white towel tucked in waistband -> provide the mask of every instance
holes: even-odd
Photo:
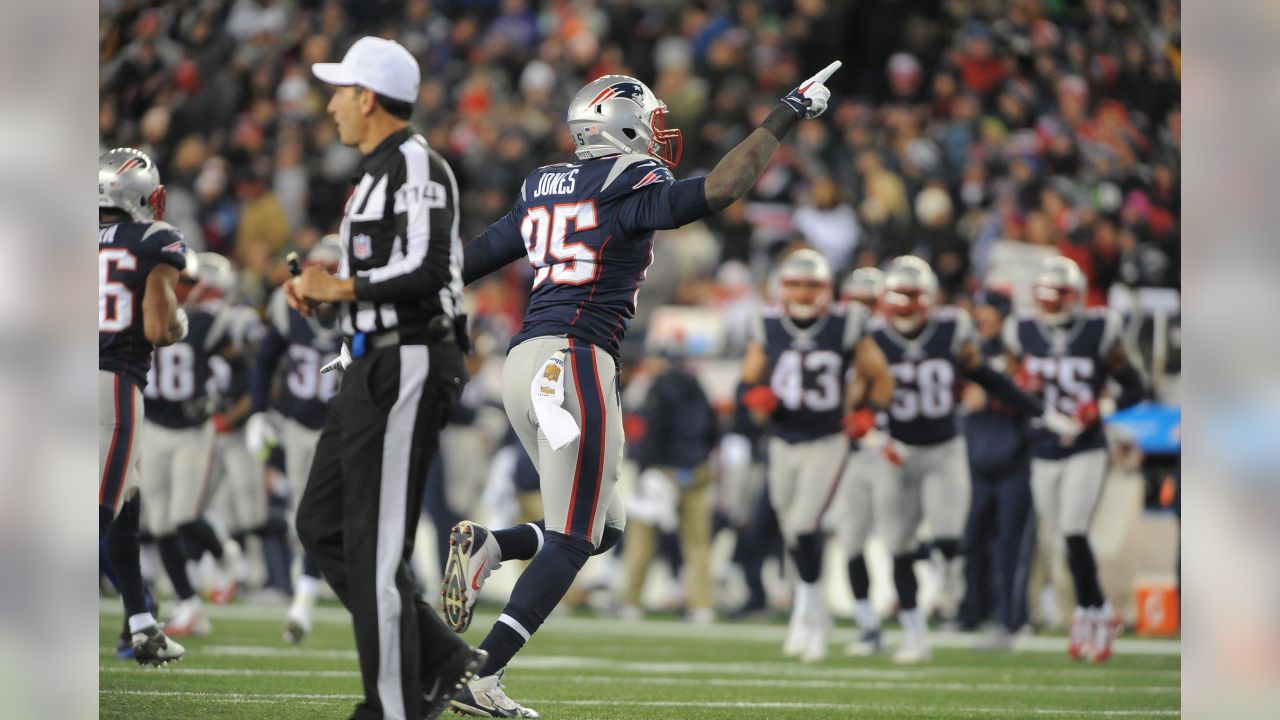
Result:
[[[564,400],[564,388],[563,375],[565,367],[565,351],[558,351],[547,360],[532,381],[530,390],[533,409],[539,425],[553,450],[558,450],[579,437],[580,430],[572,415],[562,407]]]

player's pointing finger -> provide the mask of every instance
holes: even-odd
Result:
[[[842,61],[837,60],[831,63],[813,77],[813,79],[819,82],[824,82],[837,70],[842,66]]]

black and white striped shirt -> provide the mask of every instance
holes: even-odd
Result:
[[[441,313],[451,318],[461,311],[462,259],[458,212],[459,190],[450,165],[409,126],[391,135],[362,159],[356,184],[346,204],[340,232],[344,253],[337,277],[355,277],[355,301],[341,303],[339,324],[344,335],[398,330],[404,342],[420,341],[429,320]]]

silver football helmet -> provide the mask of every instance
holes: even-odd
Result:
[[[936,276],[928,263],[919,257],[907,255],[895,258],[884,273],[884,288],[882,298],[882,305],[891,322],[898,331],[909,333],[919,329],[927,319],[930,310],[937,300],[938,284]]]
[[[323,266],[332,273],[336,273],[342,258],[343,251],[339,234],[329,234],[322,237],[312,248],[306,256],[305,265],[317,264]]]
[[[100,156],[98,208],[116,208],[124,211],[136,222],[162,221],[165,205],[165,188],[160,182],[160,176],[155,164],[147,154],[132,148],[115,148]]]
[[[778,271],[780,300],[787,315],[791,318],[804,321],[813,319],[825,312],[832,299],[832,275],[828,261],[817,251],[806,248],[794,251],[784,259]]]
[[[882,293],[884,280],[882,271],[875,267],[863,267],[855,270],[846,278],[841,288],[841,300],[856,302],[869,308],[874,307]]]
[[[1041,318],[1047,323],[1053,325],[1063,324],[1075,318],[1083,306],[1087,289],[1087,279],[1076,263],[1071,259],[1061,256],[1048,257],[1042,261],[1033,286],[1033,297]]]
[[[569,105],[567,120],[570,134],[575,142],[577,158],[586,159],[621,153],[636,153],[650,156],[669,167],[675,167],[679,162],[682,151],[682,136],[679,129],[666,129],[667,106],[644,84],[632,77],[620,75],[607,75],[592,81],[579,90]]]
[[[197,254],[197,267],[196,271],[197,285],[191,294],[192,302],[202,302],[207,300],[224,299],[230,300],[234,298],[237,285],[237,277],[229,259],[219,254],[208,251]]]

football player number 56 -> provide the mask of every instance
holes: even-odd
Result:
[[[110,277],[113,269],[129,271],[137,270],[137,259],[130,251],[120,248],[111,248],[99,250],[99,309],[98,328],[100,332],[118,332],[128,329],[132,323],[132,293],[123,283],[112,281]]]
[[[567,243],[570,221],[574,226],[573,232],[591,229],[597,227],[597,214],[594,200],[575,203],[557,204],[549,208],[545,206],[530,207],[521,225],[521,232],[530,263],[535,270],[532,287],[536,288],[548,277],[555,284],[578,285],[595,280],[597,265],[597,252],[582,242]]]

